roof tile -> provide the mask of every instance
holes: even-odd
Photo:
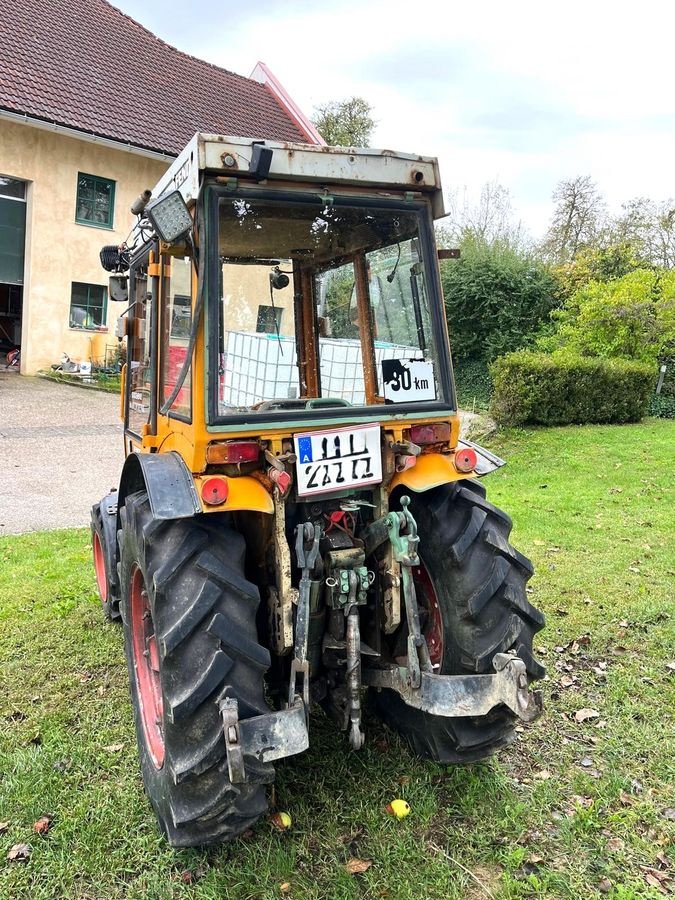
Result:
[[[183,53],[164,42],[104,0],[71,0],[66,4],[46,3],[42,0],[25,0],[5,7],[0,35],[0,107],[5,109],[166,154],[177,155],[196,131],[293,141],[307,141],[302,131],[263,84],[230,72]]]

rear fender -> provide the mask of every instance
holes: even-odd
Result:
[[[126,459],[121,476],[118,508],[122,507],[128,494],[143,490],[147,492],[153,518],[160,520],[172,520],[192,517],[203,512],[225,512],[243,510],[273,513],[273,502],[271,496],[259,482],[248,476],[227,479],[229,486],[228,501],[217,507],[203,505],[197,489],[203,479],[200,475],[194,478],[179,453],[172,451],[160,454],[132,453]]]
[[[401,486],[413,491],[420,493],[454,481],[482,477],[507,463],[489,451],[472,442],[464,440],[458,440],[458,449],[471,448],[476,452],[477,460],[477,465],[474,471],[466,473],[459,472],[454,465],[454,453],[446,454],[435,453],[423,454],[417,457],[415,465],[401,473],[396,473],[390,484],[390,491]]]

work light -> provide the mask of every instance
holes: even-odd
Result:
[[[145,213],[158,237],[165,243],[174,243],[187,234],[192,226],[192,220],[182,195],[177,190],[167,195],[162,197],[145,207]]]

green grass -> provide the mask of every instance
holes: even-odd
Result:
[[[451,769],[417,761],[393,734],[369,720],[367,749],[354,755],[325,719],[313,715],[310,752],[278,765],[274,803],[293,817],[293,829],[280,834],[265,820],[244,840],[206,851],[173,851],[161,839],[143,792],[137,763],[120,628],[102,623],[96,599],[87,533],[83,529],[0,539],[0,802],[0,860],[0,898],[110,900],[114,898],[433,898],[657,898],[663,895],[650,881],[673,890],[675,823],[667,811],[675,808],[675,674],[667,665],[675,660],[673,586],[675,582],[673,466],[675,422],[650,420],[639,426],[565,428],[504,433],[491,443],[510,463],[486,481],[491,499],[508,510],[515,521],[514,541],[536,564],[530,598],[547,613],[548,625],[535,642],[548,671],[545,717],[519,733],[517,743],[488,764]],[[384,805],[398,795],[411,802],[411,816],[399,822],[386,815]],[[23,841],[33,847],[29,862],[6,862],[7,849]],[[342,866],[351,856],[373,861],[363,875],[349,876]],[[43,814],[54,815],[52,830],[42,837],[31,826]],[[573,714],[581,708],[595,708],[599,716],[578,725]]]

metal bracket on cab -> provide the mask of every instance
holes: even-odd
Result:
[[[220,701],[219,707],[223,723],[230,781],[234,784],[247,782],[244,757],[251,756],[262,762],[269,762],[302,752],[308,748],[309,744],[305,705],[299,697],[291,708],[242,720],[238,716],[238,701],[234,698],[226,697]]]
[[[371,686],[393,689],[400,695],[406,704],[434,715],[446,717],[478,717],[487,715],[495,706],[504,705],[524,721],[529,722],[538,717],[542,710],[542,695],[540,691],[529,692],[528,687],[527,673],[524,661],[513,654],[497,653],[492,661],[496,674],[474,675],[438,675],[421,671],[419,688],[413,687],[410,682],[410,675],[406,667],[391,668],[386,670],[371,668],[363,670],[363,683]]]

